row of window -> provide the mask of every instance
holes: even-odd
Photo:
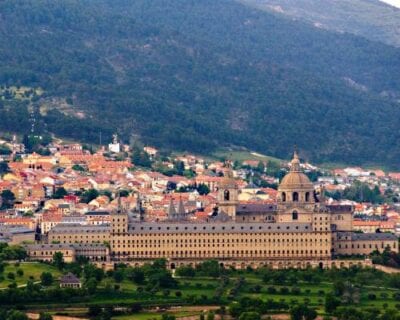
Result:
[[[177,226],[173,227],[168,226],[164,228],[160,227],[162,226],[156,227],[142,227],[144,226],[138,227],[132,226],[130,230],[142,230],[140,231],[148,230],[150,231],[155,230],[161,231],[162,230],[186,230],[184,231],[191,230],[204,230],[202,231],[211,230],[246,230],[244,229],[251,230],[270,230],[274,229],[281,230],[299,230],[299,226],[277,226],[269,225],[267,226],[239,226],[241,227],[233,226],[228,227],[224,226],[219,227],[221,228],[216,228],[216,226],[206,227],[208,226],[197,227],[199,226],[193,226],[187,227],[189,226],[181,227]],[[304,229],[308,230],[310,226],[304,226]],[[114,228],[119,230],[119,228]],[[124,227],[121,229],[124,230]]]
[[[290,194],[289,192],[288,195],[284,192],[281,193],[281,198],[283,202],[289,201],[298,202],[299,200],[299,194],[300,193],[296,192],[291,193],[291,199],[288,199]],[[310,192],[306,192],[304,196],[305,203],[310,201]]]
[[[311,242],[324,242],[322,241],[328,242],[328,238],[323,238],[305,239],[296,237],[298,238],[285,239],[273,238],[254,239],[250,238],[224,239],[188,239],[154,239],[150,240],[144,239],[130,240],[121,239],[113,240],[112,243],[119,245],[120,243],[145,244],[170,244],[178,243],[183,244],[201,243],[205,244],[208,243],[233,243],[231,244],[238,243],[281,243],[299,242],[304,243]]]
[[[231,256],[235,256],[248,255],[252,256],[265,255],[329,255],[329,250],[239,250],[225,251],[213,250],[197,251],[183,250],[181,251],[122,251],[114,252],[114,254],[119,255],[142,256],[160,257],[169,256],[186,256],[203,257],[207,257],[211,255],[224,256],[224,255]]]
[[[52,256],[56,253],[54,252],[60,252],[58,251],[46,251],[42,252],[40,251],[38,252],[34,251],[29,253],[31,254],[29,255],[35,255],[33,256],[39,255],[39,256],[43,255],[48,256]],[[65,251],[67,252],[63,252],[64,257],[65,256],[68,256],[70,254],[69,251]]]
[[[158,245],[154,245],[140,244],[141,245],[121,244],[123,245],[118,245],[119,248],[156,248],[168,247],[168,245],[164,246],[159,244]],[[192,244],[194,245],[190,245],[190,247],[197,248],[201,248],[206,247],[204,248],[215,247],[220,247],[224,248],[225,244],[209,244],[205,245],[199,244]],[[274,245],[269,247],[298,247],[302,247],[302,245],[295,245],[283,244],[283,242],[280,246],[280,244]],[[182,248],[186,248],[189,246],[186,244],[177,244],[172,246],[176,248],[180,247]],[[231,244],[226,244],[226,248],[227,247],[236,247],[239,245]],[[252,246],[250,247],[259,247],[256,245]],[[263,245],[262,247],[268,247],[268,246]],[[321,243],[319,246],[323,246]]]
[[[77,238],[84,239],[103,239],[106,237],[103,235],[95,235],[90,236],[86,235],[87,236],[81,235],[59,235],[56,237],[52,237],[51,236],[50,241],[54,240],[63,239],[79,239]]]
[[[53,230],[55,229],[48,231],[52,234],[56,234],[55,235],[62,233],[60,234],[67,233],[103,233],[109,233],[109,230],[107,229],[99,230],[95,229],[91,230],[82,230],[76,229],[62,230]]]
[[[352,249],[356,248],[358,249],[362,248],[365,249],[366,249],[368,246],[370,250],[371,249],[374,247],[375,249],[378,249],[379,245],[377,244],[374,245],[374,246],[370,243],[371,244],[362,244],[361,248],[360,246],[360,244],[354,245],[356,244],[352,244],[351,247]],[[340,243],[338,246],[339,249],[343,248],[348,249],[349,247],[350,246],[346,244],[342,246]],[[381,242],[381,247],[383,250],[386,246],[384,242]],[[392,248],[396,248],[396,242],[393,242]]]

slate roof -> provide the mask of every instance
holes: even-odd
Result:
[[[81,284],[81,283],[80,279],[73,274],[69,272],[70,273],[68,273],[64,275],[60,278],[60,284]]]
[[[172,233],[270,233],[277,232],[281,233],[290,232],[298,233],[313,232],[311,223],[255,223],[221,222],[210,220],[212,221],[207,223],[179,222],[161,222],[156,224],[150,222],[132,223],[129,227],[129,232],[136,234],[149,234]]]
[[[338,240],[348,240],[357,241],[369,241],[373,240],[378,241],[396,241],[398,240],[398,236],[394,234],[390,233],[368,233],[348,232],[338,232],[337,235]]]
[[[249,204],[239,204],[237,207],[237,211],[236,209],[237,214],[251,213],[270,212],[274,212],[277,210],[277,206],[273,204],[263,204],[251,203]]]
[[[389,233],[353,233],[352,236],[352,240],[355,241],[360,241],[379,240],[383,241],[386,240],[391,240],[396,241],[399,239],[398,238],[395,234]]]

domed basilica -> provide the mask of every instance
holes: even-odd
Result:
[[[317,194],[313,184],[302,171],[298,156],[296,152],[291,162],[290,170],[282,180],[278,188],[278,198],[275,204],[252,204],[238,202],[239,189],[228,162],[224,170],[224,176],[218,187],[217,208],[212,216],[205,221],[194,221],[183,217],[177,220],[175,216],[169,220],[162,222],[131,221],[127,213],[121,212],[112,214],[110,241],[111,258],[115,261],[125,261],[139,264],[156,258],[167,258],[171,268],[181,264],[194,264],[207,259],[216,259],[222,264],[240,268],[246,266],[269,266],[274,268],[293,267],[301,268],[309,266],[329,267],[352,263],[342,257],[356,254],[368,255],[375,250],[383,251],[388,246],[394,251],[398,251],[397,238],[394,234],[380,233],[362,234],[352,232],[352,223],[353,207],[348,205],[326,205],[323,196],[323,191]]]

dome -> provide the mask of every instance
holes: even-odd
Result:
[[[313,189],[313,185],[309,178],[301,170],[300,165],[300,161],[298,157],[297,152],[295,152],[292,160],[291,165],[290,172],[284,176],[279,186],[279,189],[294,189],[298,190],[307,189]]]
[[[313,189],[313,185],[309,179],[304,173],[300,172],[289,172],[282,180],[279,186],[279,189]]]

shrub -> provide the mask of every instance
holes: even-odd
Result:
[[[141,311],[142,309],[142,305],[139,303],[133,303],[131,306],[130,311],[133,313],[137,313]]]
[[[39,320],[51,320],[54,318],[51,315],[51,314],[43,312],[41,312],[39,316]]]
[[[181,266],[176,269],[176,271],[175,271],[177,276],[186,277],[194,277],[195,275],[195,269],[193,267],[189,266]]]
[[[180,291],[176,291],[175,294],[176,297],[181,297],[182,296],[182,292]]]
[[[91,316],[97,316],[101,313],[102,309],[97,305],[91,305],[93,306],[89,306],[88,311],[88,315]]]
[[[17,275],[21,277],[22,275],[23,277],[24,271],[22,269],[18,269],[17,271]]]
[[[288,294],[289,292],[289,288],[285,287],[281,287],[279,291],[280,291],[281,294]]]
[[[15,278],[15,274],[12,272],[10,272],[7,274],[7,278],[11,280],[14,280]]]
[[[271,286],[267,288],[267,292],[270,294],[276,294],[277,291],[275,287]]]
[[[163,295],[164,297],[168,297],[170,295],[170,291],[168,289],[164,289],[166,290],[163,290]]]
[[[41,275],[41,281],[42,285],[47,286],[51,285],[53,282],[53,277],[51,273],[49,272],[43,272]]]
[[[292,294],[297,295],[301,294],[301,289],[298,287],[292,287],[291,292]]]
[[[383,299],[387,299],[388,298],[388,294],[386,292],[382,292],[380,295],[381,298]]]
[[[368,295],[368,299],[371,300],[376,300],[376,294],[373,293],[369,293]]]
[[[251,288],[251,291],[255,293],[260,293],[261,291],[261,286],[259,285],[255,285],[255,286]]]

